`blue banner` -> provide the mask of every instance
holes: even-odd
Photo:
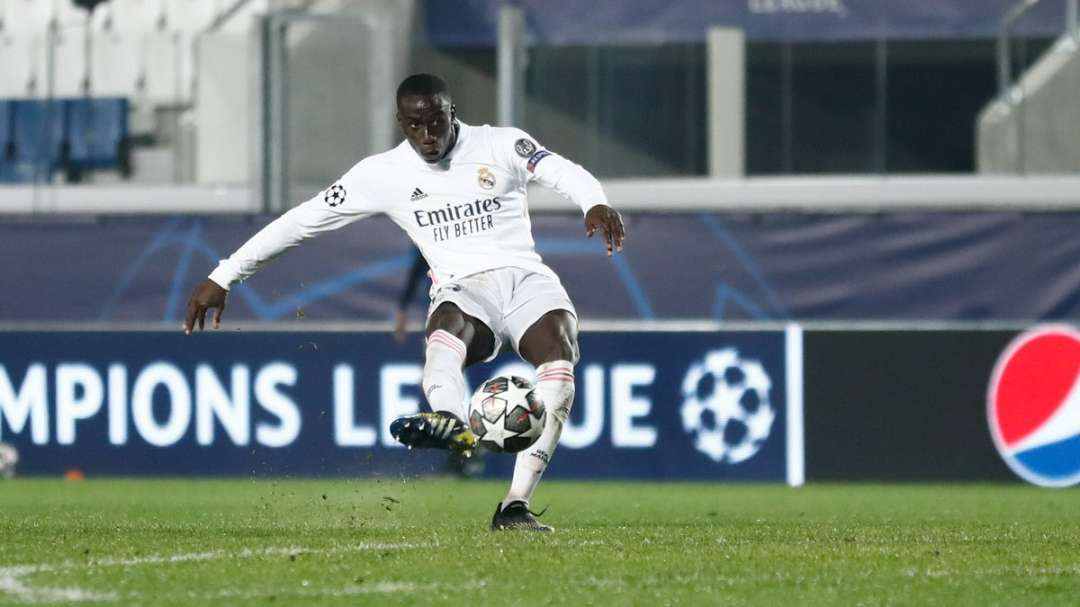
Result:
[[[917,0],[874,2],[851,0],[628,0],[616,2],[582,2],[573,0],[427,0],[424,5],[429,44],[437,46],[494,46],[500,6],[510,4],[524,9],[528,42],[539,45],[611,45],[703,42],[708,26],[741,28],[751,40],[841,40],[881,38],[947,38],[996,36],[1000,18],[1017,0]],[[1064,30],[1064,2],[1045,2],[1034,8],[1018,24],[1018,32],[1030,35],[1058,35]]]
[[[14,332],[0,336],[0,439],[20,450],[20,474],[59,474],[75,468],[89,475],[393,475],[444,472],[448,457],[442,452],[404,450],[388,433],[388,422],[422,407],[420,339],[402,345],[384,333],[250,333],[224,330],[189,337],[175,332]],[[583,333],[575,405],[548,474],[553,478],[715,479],[781,481],[788,479],[789,454],[801,471],[801,451],[788,454],[788,404],[801,405],[801,385],[788,385],[785,331],[678,333]],[[471,387],[498,373],[532,377],[531,367],[508,355],[468,371]],[[488,454],[482,458],[487,476],[507,477],[514,457]]]
[[[609,319],[818,320],[962,320],[967,321],[1062,320],[1080,317],[1080,213],[967,212],[858,214],[728,214],[722,213],[626,214],[628,236],[624,252],[607,258],[598,238],[584,239],[580,215],[538,214],[531,221],[539,254],[559,275],[583,320]],[[223,258],[271,218],[136,218],[70,219],[0,222],[0,259],[6,261],[0,282],[0,323],[53,322],[151,322],[178,328],[190,290]],[[225,321],[289,321],[301,330],[306,322],[392,320],[412,260],[405,236],[385,218],[372,218],[307,242],[276,260],[231,293]],[[415,322],[423,322],[429,281],[422,277],[410,312]]]

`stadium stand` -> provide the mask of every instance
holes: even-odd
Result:
[[[173,142],[177,117],[191,106],[194,91],[193,48],[199,33],[234,4],[236,0],[110,0],[98,3],[90,13],[85,8],[90,2],[18,0],[0,0],[0,104],[3,108],[4,127],[0,132],[0,181],[7,183],[49,180],[60,172],[73,181],[85,181],[90,171],[116,171],[125,179],[133,176],[131,141],[141,144],[144,151],[166,150]],[[56,105],[45,104],[44,99],[56,100]]]
[[[232,46],[237,57],[248,58],[254,16],[267,13],[271,4],[266,0],[0,0],[0,100],[24,101],[50,99],[65,100],[65,108],[84,123],[73,132],[63,132],[58,153],[55,135],[45,144],[31,148],[29,142],[23,142],[16,162],[4,162],[4,182],[29,182],[44,178],[60,184],[57,174],[88,182],[113,182],[117,176],[101,171],[118,171],[120,177],[140,183],[179,183],[194,180],[197,132],[208,130],[195,117],[199,49],[215,37],[236,41]],[[99,100],[126,99],[127,117],[118,136],[113,126],[105,125],[106,133],[99,133],[82,111],[89,106],[74,104],[76,99],[92,104]],[[287,0],[273,4],[276,10],[290,8],[340,10],[339,2]],[[27,110],[33,123],[10,127],[23,135],[41,128],[38,112]],[[107,154],[97,147],[104,142],[110,148]],[[250,137],[236,136],[248,145]],[[236,88],[251,87],[246,81]],[[241,163],[246,176],[248,163]],[[17,113],[12,120],[23,121]]]
[[[76,28],[70,27],[57,31],[54,38],[54,51],[55,63],[64,67],[57,70],[53,79],[52,96],[57,97],[75,97],[87,94],[89,84],[88,80],[86,50],[87,36],[85,28]]]
[[[115,30],[96,32],[93,38],[93,46],[91,62],[91,91],[93,95],[108,96],[133,96],[138,94],[143,72],[142,50],[138,36]]]
[[[0,183],[10,182],[14,180],[14,174],[12,161],[14,151],[11,136],[12,125],[11,106],[11,102],[0,100]]]
[[[0,64],[0,98],[24,97],[34,89],[38,62],[34,52],[35,46],[34,36],[26,32],[17,32],[6,30],[0,33],[0,54],[4,59]]]
[[[56,171],[63,170],[71,181],[79,181],[86,170],[116,170],[125,176],[130,175],[129,134],[128,119],[129,103],[126,98],[74,98],[48,101],[32,99],[0,100],[0,181],[9,183],[50,179]]]
[[[56,101],[44,101],[23,99],[11,102],[13,119],[12,120],[13,159],[16,180],[23,181],[47,179],[62,163],[65,137],[65,119],[62,102]]]
[[[53,2],[37,0],[3,0],[0,4],[0,8],[3,12],[5,29],[15,32],[43,32],[57,15],[57,8]]]
[[[128,152],[128,124],[127,119],[129,104],[126,98],[96,99],[85,98],[65,100],[68,154],[64,168],[68,171],[69,179],[77,182],[85,169],[118,169],[123,176],[130,176],[130,160]]]

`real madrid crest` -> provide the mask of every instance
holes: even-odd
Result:
[[[478,182],[481,188],[488,190],[493,189],[496,184],[496,178],[493,172],[488,167],[481,167],[478,171]]]

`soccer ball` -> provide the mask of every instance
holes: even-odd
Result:
[[[15,473],[16,465],[18,461],[18,452],[13,445],[5,443],[0,443],[0,479],[9,479],[14,477]]]
[[[514,453],[525,450],[536,442],[542,433],[546,419],[546,411],[530,382],[518,376],[497,376],[483,383],[471,397],[469,409],[469,426],[478,439],[478,444],[488,450],[499,453]]]
[[[694,447],[714,461],[736,464],[747,460],[757,453],[769,436],[776,414],[769,400],[771,380],[759,362],[740,358],[733,347],[708,353],[703,361],[691,367],[684,380],[682,388],[683,404],[680,412],[684,429],[694,438]]]

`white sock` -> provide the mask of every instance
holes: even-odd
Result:
[[[514,501],[522,501],[528,504],[556,448],[564,425],[570,413],[574,398],[575,390],[573,364],[568,361],[554,361],[537,366],[535,390],[547,410],[547,419],[543,433],[533,446],[517,455],[511,486],[506,498],[503,502],[504,506]]]
[[[432,410],[452,413],[463,420],[467,419],[466,407],[467,391],[462,369],[466,358],[466,346],[462,340],[444,330],[435,330],[427,339],[422,384],[425,396]]]

